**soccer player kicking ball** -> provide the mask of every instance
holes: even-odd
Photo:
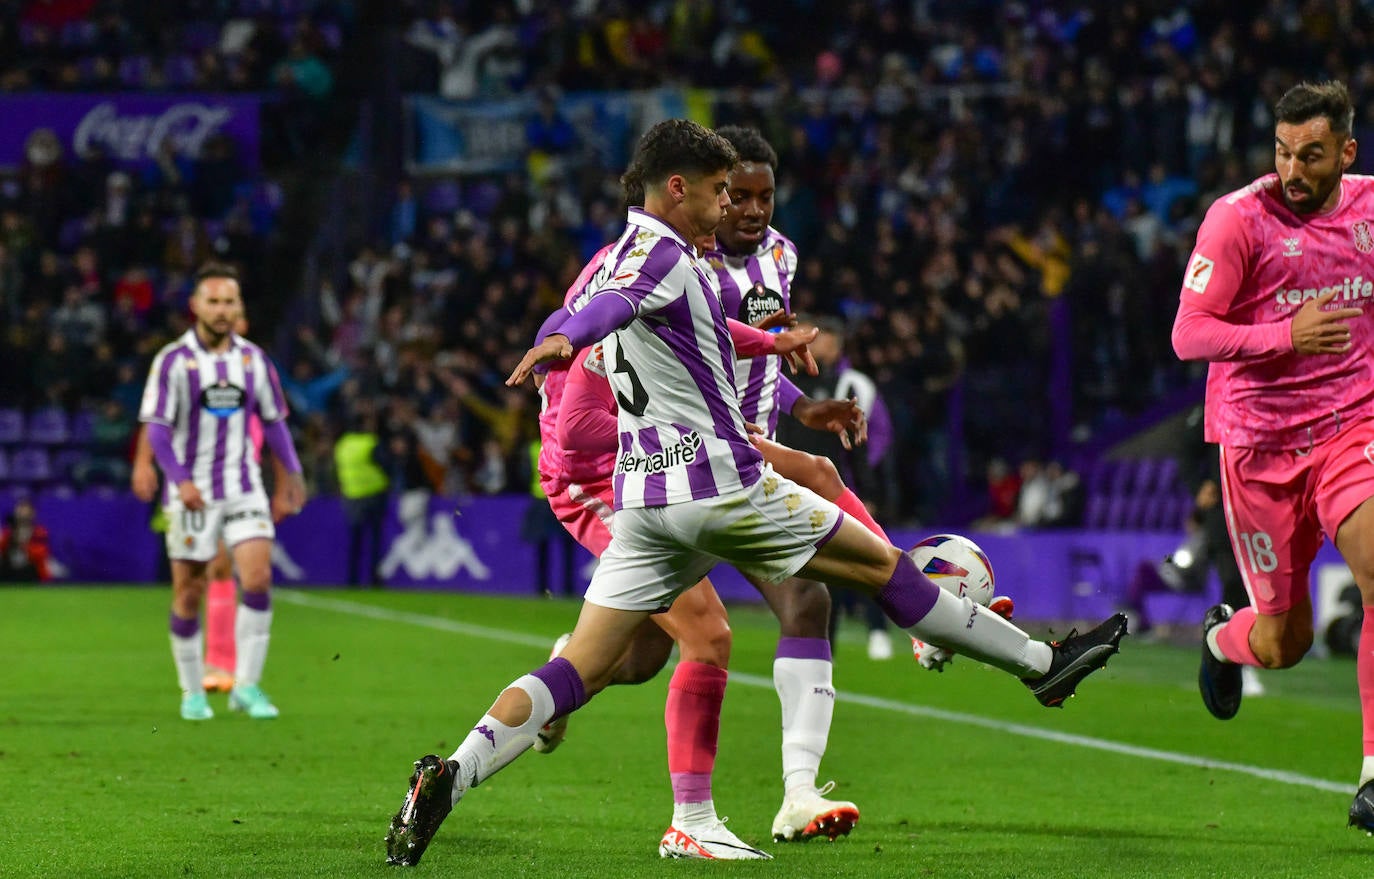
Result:
[[[579,299],[580,310],[529,351],[507,381],[516,386],[541,362],[569,358],[575,351],[604,338],[609,375],[619,406],[620,445],[615,477],[616,530],[588,588],[578,622],[562,654],[507,687],[448,760],[430,754],[418,760],[405,798],[387,833],[388,863],[415,865],[457,800],[530,748],[541,726],[577,709],[602,688],[638,626],[722,560],[749,574],[777,582],[796,574],[872,595],[894,622],[918,636],[1017,675],[1043,705],[1061,705],[1088,674],[1103,667],[1126,633],[1126,618],[1118,613],[1090,632],[1053,644],[1033,640],[1010,622],[931,583],[905,553],[848,518],[835,505],[772,471],[749,440],[734,385],[733,349],[715,289],[697,265],[694,242],[714,231],[730,201],[725,185],[738,153],[721,137],[688,120],[668,120],[653,126],[640,142],[635,160],[646,189],[645,209],[634,209],[593,295]]]
[[[1179,358],[1210,361],[1205,406],[1205,439],[1221,445],[1222,495],[1234,552],[1252,605],[1236,610],[1222,603],[1206,611],[1199,683],[1204,706],[1218,719],[1230,719],[1240,709],[1243,665],[1283,669],[1297,664],[1314,642],[1309,570],[1324,535],[1333,540],[1355,576],[1365,610],[1357,668],[1363,727],[1363,761],[1348,823],[1374,834],[1374,606],[1374,439],[1374,318],[1374,178],[1344,174],[1356,158],[1351,97],[1342,82],[1294,86],[1275,105],[1275,172],[1215,202],[1206,215],[1184,278],[1172,339]]]

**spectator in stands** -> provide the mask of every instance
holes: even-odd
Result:
[[[383,454],[375,412],[367,407],[354,413],[349,427],[336,441],[333,452],[340,493],[343,497],[348,530],[348,585],[359,585],[362,581],[362,559],[368,558],[367,583],[378,586],[377,563],[383,551],[382,530],[386,513],[390,480],[382,465]]]
[[[31,500],[25,497],[17,500],[13,509],[0,527],[0,582],[46,582],[50,580],[48,532],[45,526],[37,522],[36,511]]]

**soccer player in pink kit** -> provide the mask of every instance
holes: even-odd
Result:
[[[568,359],[578,350],[604,339],[608,376],[618,404],[619,449],[613,481],[616,512],[613,536],[589,585],[576,627],[560,655],[506,687],[447,760],[431,753],[416,761],[402,805],[391,821],[386,841],[389,864],[415,865],[453,807],[464,795],[528,750],[545,723],[576,710],[604,687],[638,628],[721,561],[776,583],[798,574],[873,595],[894,622],[925,640],[962,652],[1018,677],[1044,706],[1061,706],[1085,677],[1105,665],[1126,633],[1125,617],[1117,614],[1089,632],[1054,643],[1037,642],[1010,622],[931,583],[906,554],[844,515],[834,504],[773,471],[750,441],[735,389],[734,350],[714,284],[700,265],[694,243],[715,231],[728,204],[727,179],[739,156],[727,141],[689,120],[673,119],[656,124],[641,138],[633,164],[645,186],[644,209],[630,209],[627,226],[593,285],[575,301],[576,314],[545,326],[542,339],[522,359],[506,382],[513,386],[525,381],[538,363]]]
[[[1172,339],[1179,358],[1210,361],[1205,412],[1206,440],[1220,444],[1223,498],[1232,544],[1252,606],[1235,610],[1221,603],[1206,612],[1199,683],[1204,705],[1220,720],[1235,716],[1241,703],[1241,665],[1286,669],[1298,663],[1314,642],[1309,569],[1325,533],[1352,568],[1365,610],[1357,672],[1363,719],[1363,760],[1358,791],[1349,813],[1349,824],[1374,833],[1374,649],[1374,550],[1374,418],[1374,318],[1368,313],[1374,303],[1374,178],[1344,174],[1356,157],[1351,99],[1343,83],[1328,82],[1294,86],[1275,105],[1276,171],[1215,202],[1206,215],[1184,278]]]

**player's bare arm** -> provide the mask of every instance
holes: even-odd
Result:
[[[1347,321],[1360,316],[1363,312],[1358,308],[1324,309],[1340,291],[1335,288],[1329,292],[1305,303],[1295,314],[1291,323],[1291,331],[1294,349],[1299,354],[1343,354],[1351,348],[1351,331]]]
[[[182,503],[187,510],[196,511],[204,509],[205,505],[203,498],[199,490],[191,480],[185,480],[177,484],[178,495]]]
[[[519,387],[531,374],[535,366],[545,362],[570,359],[574,350],[567,337],[557,332],[549,336],[542,342],[528,350],[505,383],[508,387]]]
[[[845,449],[851,449],[867,440],[867,417],[854,398],[846,399],[817,400],[804,396],[797,400],[791,411],[792,416],[808,428],[836,433]]]
[[[783,357],[795,375],[801,370],[812,376],[818,375],[818,367],[808,346],[816,337],[819,331],[817,327],[795,327],[780,332],[774,335],[774,352]]]
[[[157,492],[158,477],[154,462],[154,458],[146,427],[140,425],[134,456],[131,478],[131,489],[137,498],[145,503],[151,501]]]

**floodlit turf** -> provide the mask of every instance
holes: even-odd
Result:
[[[1374,841],[1344,827],[1361,752],[1353,662],[1317,661],[1266,677],[1272,696],[1245,703],[1238,718],[1224,725],[1207,716],[1195,692],[1196,650],[1133,642],[1062,711],[1040,708],[1017,681],[962,658],[943,674],[926,673],[903,656],[878,664],[865,658],[860,632],[848,631],[836,661],[840,696],[823,773],[864,815],[853,835],[834,844],[776,845],[766,837],[780,798],[777,702],[769,680],[776,625],[756,608],[735,609],[735,673],[726,702],[715,789],[717,806],[739,835],[775,854],[776,861],[722,865],[660,862],[655,848],[672,810],[661,735],[666,673],[646,686],[610,690],[572,719],[566,744],[553,756],[530,753],[461,802],[415,869],[385,867],[382,841],[388,819],[401,802],[412,760],[429,751],[447,755],[506,683],[545,660],[548,643],[576,619],[572,603],[416,593],[280,591],[265,686],[283,712],[277,721],[252,721],[227,711],[223,694],[210,696],[218,717],[200,725],[181,721],[166,635],[167,594],[158,588],[0,588],[0,876],[129,877],[465,876],[618,877],[701,875],[903,877],[1353,877],[1374,875]],[[1238,763],[1249,771],[1208,767],[1204,761]]]

